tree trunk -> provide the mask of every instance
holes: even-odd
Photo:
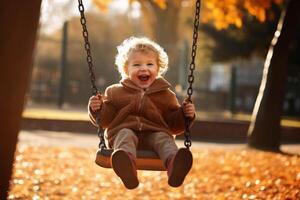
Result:
[[[1,64],[0,71],[0,90],[1,94],[0,103],[0,120],[1,124],[0,143],[0,156],[1,160],[0,169],[0,199],[7,199],[7,197],[12,170],[18,134],[20,128],[21,116],[23,108],[25,95],[30,78],[32,62],[33,51],[38,23],[41,0],[33,0],[29,2],[25,1],[9,0],[11,1],[3,1],[0,8],[0,23],[1,27],[0,36],[0,60]]]
[[[178,83],[178,72],[179,62],[178,58],[179,53],[178,42],[178,29],[179,15],[181,7],[181,0],[166,0],[167,5],[165,9],[159,8],[156,3],[154,3],[151,1],[144,1],[142,4],[142,8],[143,12],[147,19],[146,19],[152,28],[153,32],[153,36],[158,44],[162,46],[168,54],[169,58],[169,70],[166,75],[168,80],[173,84]]]
[[[285,94],[287,76],[289,48],[291,42],[296,36],[296,28],[299,23],[300,13],[300,0],[291,0],[288,5],[286,10],[282,14],[268,52],[264,66],[263,76],[258,95],[253,112],[250,126],[248,132],[248,145],[251,147],[261,149],[277,151],[280,149],[281,131],[280,124],[284,98]]]

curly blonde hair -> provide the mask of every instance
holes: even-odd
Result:
[[[158,74],[160,76],[164,75],[168,68],[168,56],[162,47],[153,41],[145,37],[137,38],[139,37],[131,37],[129,38],[124,40],[121,45],[117,46],[117,50],[118,52],[115,59],[115,65],[117,66],[118,70],[122,77],[123,78],[129,77],[128,76],[124,69],[128,61],[128,56],[129,58],[130,53],[135,52],[141,51],[142,52],[152,51],[157,54],[158,60],[159,71]]]

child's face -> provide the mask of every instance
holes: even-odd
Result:
[[[154,81],[158,75],[158,69],[159,71],[158,63],[158,59],[157,54],[152,51],[136,51],[129,54],[127,65],[125,67],[125,71],[129,78],[131,80],[138,86],[143,89],[145,89],[149,87]]]

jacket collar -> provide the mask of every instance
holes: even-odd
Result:
[[[162,77],[158,77],[160,78],[155,79],[155,81],[147,88],[146,93],[153,93],[165,90],[171,87],[170,83]],[[124,78],[126,79],[123,79],[119,82],[126,88],[128,88],[136,90],[141,91],[142,89],[132,82],[129,78]]]

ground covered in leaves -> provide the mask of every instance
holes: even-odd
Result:
[[[258,151],[247,149],[218,149],[214,150],[210,149],[193,148],[194,162],[193,168],[185,180],[184,185],[178,188],[172,188],[168,186],[166,172],[140,171],[138,172],[140,183],[138,188],[130,191],[125,189],[121,182],[111,169],[104,169],[97,166],[93,163],[94,157],[95,149],[89,148],[57,147],[34,147],[27,145],[20,145],[17,152],[11,189],[9,195],[9,199],[31,199],[35,200],[44,199],[59,200],[64,199],[68,200],[85,199],[89,200],[96,199],[153,199],[157,200],[164,199],[230,199],[234,200],[239,199],[300,199],[300,158],[298,154],[290,155]]]

